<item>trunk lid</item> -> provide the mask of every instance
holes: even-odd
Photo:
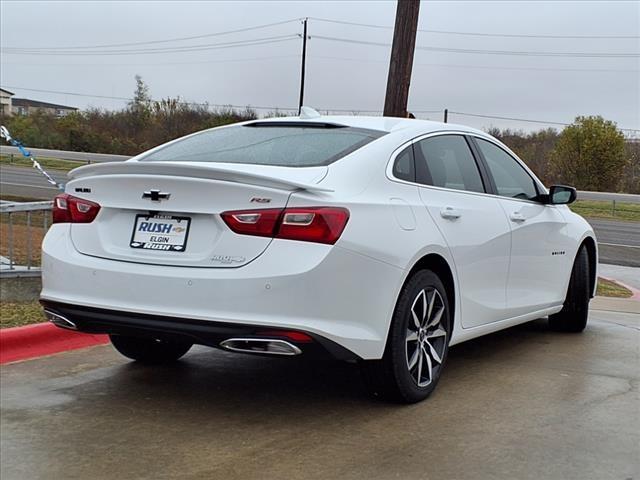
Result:
[[[91,224],[71,224],[71,239],[76,249],[83,254],[116,260],[157,265],[221,268],[239,267],[248,263],[263,253],[271,242],[270,238],[239,235],[230,230],[219,215],[224,211],[263,208],[285,208],[291,192],[303,190],[326,190],[316,184],[326,175],[327,167],[294,168],[266,166],[227,164],[204,165],[200,163],[138,162],[128,162],[87,166],[72,170],[66,193],[95,202],[101,206],[98,216]]]

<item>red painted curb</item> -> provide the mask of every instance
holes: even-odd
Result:
[[[0,364],[29,359],[66,351],[84,348],[91,346],[106,344],[109,340],[107,335],[96,335],[86,334],[60,328],[50,323],[40,323],[32,325],[4,329],[0,330]]]

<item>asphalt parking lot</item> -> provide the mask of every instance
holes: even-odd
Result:
[[[0,476],[4,479],[271,479],[397,479],[640,479],[640,405],[638,387],[640,376],[640,315],[593,310],[587,331],[579,335],[551,333],[544,319],[453,347],[445,373],[435,394],[424,403],[408,406],[390,405],[370,399],[364,391],[355,366],[336,363],[316,363],[246,356],[198,348],[176,365],[154,368],[127,363],[107,345],[4,366],[0,372],[2,426]]]

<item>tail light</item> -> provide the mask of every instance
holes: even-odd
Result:
[[[53,223],[91,223],[97,215],[100,209],[100,205],[94,202],[76,197],[65,193],[58,195],[54,198],[52,211]]]
[[[261,209],[223,212],[221,216],[232,231],[239,234],[252,235],[329,244],[335,244],[341,235],[349,218],[349,210],[339,207],[298,207],[282,209]]]

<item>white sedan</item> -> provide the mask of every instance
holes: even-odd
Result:
[[[72,170],[65,192],[54,200],[54,222],[43,243],[43,286],[41,300],[49,319],[59,326],[94,333],[108,333],[116,349],[131,359],[151,363],[178,360],[195,343],[237,352],[287,356],[329,354],[337,359],[360,362],[367,385],[378,395],[408,403],[423,400],[434,390],[452,345],[547,315],[554,329],[578,332],[586,327],[588,306],[596,285],[597,243],[590,225],[566,206],[576,198],[574,188],[562,186],[545,187],[513,152],[488,134],[465,126],[399,118],[321,116],[306,108],[301,117],[257,120],[207,130],[161,145],[126,162],[91,165]]]

